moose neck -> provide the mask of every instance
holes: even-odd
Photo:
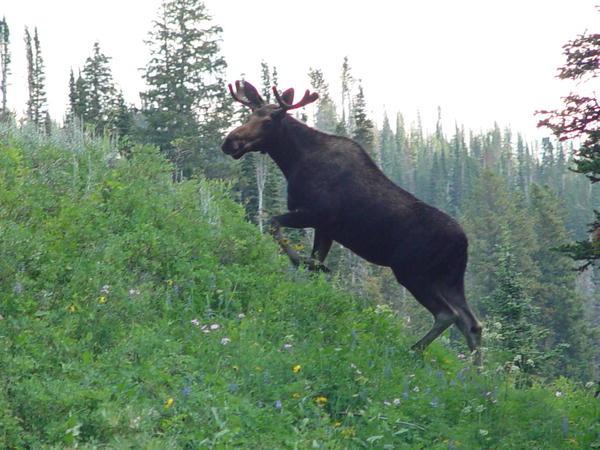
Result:
[[[283,173],[287,180],[288,178],[305,156],[311,152],[318,146],[319,132],[309,127],[305,124],[289,116],[285,116],[282,120],[278,133],[273,142],[269,147],[267,152]]]

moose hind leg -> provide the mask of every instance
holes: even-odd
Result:
[[[482,340],[482,325],[472,311],[465,298],[464,291],[462,288],[448,288],[445,293],[445,297],[458,313],[459,317],[455,323],[465,338],[470,351],[474,354],[474,361],[476,365],[481,365],[482,361],[482,357],[480,348]]]
[[[434,287],[425,287],[423,288],[408,288],[413,295],[434,317],[434,323],[430,331],[411,348],[416,351],[423,351],[426,347],[449,327],[459,319],[459,314],[444,298]]]

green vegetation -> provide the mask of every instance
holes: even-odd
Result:
[[[44,139],[35,132],[1,128],[0,141],[0,447],[7,448],[390,448],[466,449],[483,448],[589,448],[600,445],[600,402],[593,398],[593,389],[562,378],[547,386],[514,365],[498,371],[491,352],[487,370],[478,375],[464,358],[438,342],[421,359],[407,350],[416,337],[408,335],[391,309],[348,294],[335,286],[343,281],[292,270],[273,242],[244,219],[244,210],[229,198],[227,185],[195,179],[173,184],[171,167],[153,147],[134,147],[130,159],[120,159],[109,142],[56,132]]]

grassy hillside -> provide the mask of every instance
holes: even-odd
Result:
[[[271,240],[243,219],[242,209],[228,198],[225,186],[198,180],[172,185],[169,167],[152,148],[136,148],[131,160],[115,159],[108,143],[58,139],[53,143],[25,133],[3,130],[0,139],[0,447],[15,448],[323,448],[532,449],[600,447],[600,402],[593,398],[593,390],[563,379],[551,386],[514,387],[520,375],[491,370],[478,374],[452,351],[435,343],[422,359],[407,352],[415,336],[406,336],[392,310],[349,295],[335,287],[343,281],[292,270]]]

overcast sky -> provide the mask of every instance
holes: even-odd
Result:
[[[534,110],[557,105],[560,96],[567,93],[569,85],[554,78],[558,66],[562,64],[562,45],[583,31],[599,32],[600,16],[594,6],[600,0],[370,0],[361,2],[330,0],[304,0],[300,2],[267,0],[242,1],[226,0],[205,0],[214,20],[224,28],[222,49],[228,64],[228,79],[232,81],[244,73],[249,81],[259,83],[259,67],[261,59],[278,67],[281,87],[294,86],[298,91],[309,87],[306,73],[310,66],[323,69],[334,95],[339,98],[339,75],[343,57],[347,55],[355,77],[362,80],[369,109],[380,124],[384,109],[391,115],[400,110],[410,122],[419,110],[427,127],[433,126],[439,104],[447,131],[453,128],[455,120],[473,130],[486,129],[496,121],[502,126],[509,125],[531,137],[536,136]],[[0,9],[11,29],[12,72],[9,90],[9,105],[20,114],[26,109],[26,68],[22,28],[37,26],[46,67],[49,108],[53,118],[62,118],[66,107],[69,70],[81,68],[95,40],[112,60],[113,75],[129,102],[139,104],[139,92],[144,86],[140,70],[149,58],[145,41],[161,0],[3,0]]]

